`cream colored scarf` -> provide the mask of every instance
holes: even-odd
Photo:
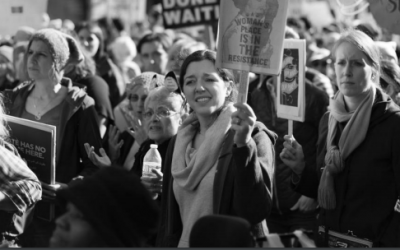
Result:
[[[172,162],[172,175],[176,184],[181,187],[187,190],[195,190],[198,185],[211,168],[214,166],[218,158],[221,146],[226,133],[231,128],[231,115],[236,110],[233,106],[233,104],[230,104],[224,108],[212,126],[207,129],[204,141],[198,149],[196,155],[191,158],[188,164],[186,164],[185,155],[189,155],[185,151],[190,150],[188,146],[197,132],[197,128],[191,124],[198,121],[196,114],[192,113],[185,121],[182,125],[178,133],[175,145]]]
[[[364,140],[368,130],[372,108],[374,102],[376,91],[375,87],[372,87],[367,95],[356,110],[353,112],[347,112],[345,108],[344,97],[342,93],[338,92],[330,102],[330,111],[327,140],[327,152],[325,158],[325,167],[322,174],[319,186],[318,197],[319,205],[325,209],[334,209],[336,206],[336,200],[334,188],[334,176],[344,170],[344,161]],[[334,145],[334,141],[338,130],[338,124],[347,121],[348,121],[340,137],[338,145]]]

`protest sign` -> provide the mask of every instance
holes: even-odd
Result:
[[[275,75],[279,73],[281,63],[283,42],[287,15],[288,4],[288,0],[268,0],[258,1],[236,0],[221,0],[221,9],[218,36],[218,40],[217,67],[249,71],[261,74],[270,74]]]
[[[282,67],[280,76],[277,77],[277,115],[281,118],[303,122],[305,118],[305,44],[305,40],[285,39],[284,44]]]
[[[395,34],[400,34],[400,1],[387,0],[383,0],[377,1],[368,0],[370,9],[376,21],[381,27],[386,29]]]
[[[17,149],[22,158],[26,161],[28,166],[36,175],[40,181],[53,185],[55,184],[55,163],[56,141],[56,127],[49,125],[24,119],[16,117],[5,115],[6,120],[10,130],[10,140]],[[37,203],[35,210],[35,215],[43,219],[50,221],[54,218],[54,206],[44,200]]]
[[[197,25],[208,24],[218,21],[220,12],[219,8],[220,0],[162,0],[164,26],[168,29],[172,29],[177,28]]]
[[[11,36],[15,34],[19,27],[24,26],[29,26],[35,29],[41,28],[42,24],[42,14],[47,12],[47,8],[48,0],[1,0],[0,15],[0,35],[4,36],[9,35]]]
[[[135,22],[140,22],[146,20],[146,0],[90,0],[90,6],[91,8],[89,16],[89,20],[97,20],[105,17],[110,18],[115,18],[117,17],[124,21],[128,25],[129,25]]]

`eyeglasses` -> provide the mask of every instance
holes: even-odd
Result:
[[[178,113],[178,112],[173,111],[166,109],[160,109],[155,112],[155,113],[152,111],[148,111],[143,114],[144,119],[148,119],[147,120],[152,118],[154,114],[159,118],[166,118],[174,115]]]

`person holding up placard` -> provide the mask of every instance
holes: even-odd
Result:
[[[400,108],[378,87],[380,72],[380,58],[379,51],[372,39],[361,31],[353,30],[344,33],[334,46],[332,52],[339,91],[331,101],[329,108],[330,112],[325,114],[320,123],[317,157],[317,166],[315,170],[304,168],[305,164],[304,155],[302,147],[293,137],[285,136],[284,148],[280,155],[283,162],[292,169],[293,183],[296,191],[305,195],[317,198],[321,210],[319,218],[320,232],[320,246],[326,246],[326,242],[332,246],[334,233],[339,240],[352,238],[347,247],[359,245],[361,241],[364,246],[385,247],[400,247],[400,153]]]
[[[71,80],[63,77],[66,65],[79,63],[83,58],[76,41],[70,36],[53,29],[43,29],[36,32],[30,40],[25,58],[25,62],[28,73],[32,81],[24,82],[13,90],[7,93],[7,108],[10,115],[51,125],[56,126],[56,185],[42,184],[44,192],[44,198],[50,202],[55,203],[56,190],[64,188],[74,179],[89,175],[98,169],[89,159],[85,150],[84,143],[88,142],[96,148],[101,148],[101,141],[93,99],[88,96],[84,90],[73,86]],[[49,237],[54,227],[54,223],[39,220],[35,218],[33,223],[36,231],[42,237],[34,237],[38,246],[47,246]]]
[[[162,220],[157,240],[157,246],[180,247],[188,246],[190,233],[193,225],[200,217],[212,214],[222,214],[238,216],[249,220],[256,237],[262,237],[266,232],[262,225],[271,208],[271,199],[272,177],[274,169],[274,149],[273,145],[277,136],[256,120],[253,110],[246,104],[239,103],[233,104],[235,97],[233,75],[229,70],[216,68],[216,53],[209,50],[199,50],[188,56],[183,63],[179,83],[188,102],[193,111],[181,126],[176,137],[171,140],[164,163],[162,211]]]
[[[274,174],[274,180],[275,186],[273,200],[273,207],[271,213],[267,219],[268,228],[270,233],[277,233],[282,234],[292,232],[300,229],[313,231],[316,223],[317,209],[317,203],[315,198],[309,195],[303,195],[296,192],[291,188],[291,169],[278,157],[283,148],[284,137],[288,132],[288,120],[277,116],[277,93],[273,78],[269,78],[252,91],[251,98],[249,103],[253,109],[259,121],[264,123],[268,128],[278,134],[277,144],[275,144],[276,156],[276,168]],[[293,121],[293,134],[296,138],[303,146],[306,163],[306,168],[313,170],[316,168],[316,145],[318,141],[318,127],[320,120],[326,112],[329,104],[328,96],[322,91],[312,85],[312,83],[306,80],[305,83],[305,115],[304,122]],[[298,80],[298,75],[294,74],[288,74],[293,72],[298,73],[298,66],[289,65],[289,62],[295,62],[291,59],[283,63],[283,68],[288,68],[288,71],[282,73],[284,79],[293,77],[293,81],[282,82],[281,84],[288,84],[289,86],[280,88],[286,91],[290,89],[296,92],[296,97],[290,100],[298,100],[297,96]],[[287,27],[285,34],[285,39],[299,39],[298,34],[293,30]],[[298,53],[296,50],[285,49],[285,51],[294,51]],[[287,105],[295,103],[293,102],[284,104]],[[290,84],[296,85],[291,88]],[[288,101],[289,97],[283,100]],[[297,64],[299,60],[297,55]]]

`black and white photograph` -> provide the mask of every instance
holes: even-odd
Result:
[[[306,49],[304,40],[285,39],[283,52],[282,67],[277,83],[277,93],[280,93],[277,97],[277,111],[278,117],[291,120],[304,121],[305,117],[305,75]]]
[[[400,248],[400,0],[0,0],[0,248],[45,249],[142,249],[196,248],[200,249],[307,248]]]

